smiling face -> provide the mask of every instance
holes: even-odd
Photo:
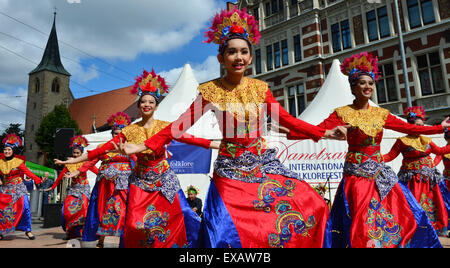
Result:
[[[72,154],[74,158],[76,158],[80,156],[81,156],[82,153],[80,149],[75,148],[72,150]]]
[[[352,92],[358,100],[367,100],[371,98],[373,93],[375,89],[375,83],[371,76],[365,75],[361,75],[355,85],[352,86],[351,89]]]
[[[139,108],[142,115],[142,116],[151,117],[157,108],[157,104],[156,100],[153,96],[146,94],[148,95],[143,95],[139,100]]]
[[[217,56],[219,62],[225,67],[227,71],[227,75],[235,76],[240,75],[238,76],[243,76],[249,64],[251,64],[252,60],[251,50],[249,46],[248,42],[243,39],[236,38],[228,41],[227,45],[223,52]]]
[[[5,147],[3,151],[5,157],[11,157],[13,154],[13,149],[10,147]]]
[[[416,118],[414,121],[415,126],[416,125],[423,126],[424,124],[424,123],[423,119],[420,118]]]

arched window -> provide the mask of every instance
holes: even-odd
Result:
[[[37,77],[35,80],[34,90],[35,88],[35,93],[39,93],[40,91],[40,81]]]
[[[59,93],[60,89],[60,87],[59,82],[57,78],[55,78],[52,83],[52,92]]]

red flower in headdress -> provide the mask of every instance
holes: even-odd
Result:
[[[422,118],[420,119],[424,120],[426,119],[426,115],[425,111],[422,106],[414,106],[410,107],[407,107],[403,112],[405,116],[409,119]]]
[[[149,71],[144,70],[142,75],[135,78],[135,83],[131,92],[132,94],[136,94],[140,95],[144,92],[148,92],[158,98],[164,93],[168,93],[168,86],[166,83],[164,78],[154,72],[153,68],[151,73],[147,72]]]
[[[113,128],[117,127],[122,128],[131,124],[131,120],[127,113],[122,112],[118,112],[112,115],[111,115],[107,121],[108,125],[110,125],[112,129]]]
[[[77,135],[77,136],[71,138],[70,142],[70,146],[71,148],[76,147],[80,147],[84,148],[88,146],[89,145],[88,141],[85,137],[81,135]]]

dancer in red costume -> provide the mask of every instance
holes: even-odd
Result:
[[[31,233],[31,212],[30,205],[27,194],[27,190],[22,178],[25,175],[34,180],[35,184],[41,184],[41,179],[32,173],[25,165],[25,156],[15,155],[14,151],[17,147],[22,145],[22,140],[15,134],[8,134],[2,142],[3,147],[3,152],[0,156],[0,240],[3,240],[4,236],[18,230],[25,231],[25,235],[31,240],[35,240],[35,236]]]
[[[81,169],[86,170],[93,166],[100,160],[101,163],[96,183],[91,194],[83,235],[83,241],[94,241],[98,239],[97,248],[102,248],[104,243],[105,236],[116,236],[121,237],[125,221],[126,204],[129,182],[128,180],[131,174],[132,166],[132,162],[136,162],[136,157],[118,154],[118,153],[111,152],[102,155],[97,159],[85,163]],[[131,124],[131,120],[127,114],[123,112],[119,112],[110,116],[107,122],[111,127],[111,133],[113,138],[120,134],[123,128]],[[73,172],[72,176],[79,175]],[[99,148],[105,144],[99,144]]]
[[[340,183],[333,204],[330,217],[330,224],[332,228],[332,247],[377,247],[382,248],[405,247],[441,247],[438,237],[427,216],[407,187],[402,184],[398,183],[398,178],[391,168],[384,163],[380,148],[384,128],[413,135],[443,133],[445,128],[450,126],[445,119],[440,125],[432,126],[421,126],[409,124],[393,116],[388,110],[369,105],[369,100],[373,94],[378,76],[377,58],[365,52],[345,59],[341,66],[341,70],[348,78],[352,92],[355,97],[353,104],[337,108],[327,119],[318,126],[329,129],[341,125],[350,125],[347,135],[347,140],[349,147],[344,166],[344,177]],[[287,136],[291,139],[305,138],[303,134],[291,131]]]
[[[427,214],[433,226],[439,234],[446,234],[448,225],[448,214],[440,187],[439,186],[444,180],[443,176],[435,167],[433,160],[430,155],[432,153],[437,155],[441,155],[450,153],[450,146],[443,147],[439,147],[432,142],[431,138],[420,135],[408,135],[397,139],[390,152],[383,156],[385,162],[389,162],[395,159],[401,153],[403,157],[402,165],[398,174],[399,181],[409,188],[416,199]],[[422,106],[407,107],[404,112],[409,124],[424,125],[426,115]]]
[[[345,129],[340,127],[330,131],[312,125],[293,117],[282,108],[272,95],[266,82],[245,77],[244,73],[252,60],[251,46],[259,41],[258,21],[244,11],[234,10],[229,12],[223,11],[215,17],[207,35],[207,42],[214,42],[220,46],[217,58],[227,72],[225,77],[205,83],[198,88],[200,94],[188,110],[180,118],[151,138],[146,140],[145,144],[133,145],[128,144],[122,145],[123,150],[128,154],[145,150],[159,150],[173,138],[182,134],[209,109],[214,110],[224,137],[219,150],[219,155],[214,165],[214,176],[205,201],[202,220],[202,229],[200,234],[201,246],[214,248],[223,247],[265,248],[272,247],[323,247],[326,243],[326,227],[329,211],[326,203],[312,187],[281,164],[274,149],[269,149],[263,135],[264,105],[272,119],[317,141],[323,137],[341,139],[345,138]]]
[[[166,148],[162,147],[154,150],[147,150],[136,155],[137,161],[129,178],[129,185],[126,218],[121,246],[128,248],[146,247],[150,248],[185,247],[196,247],[200,220],[199,216],[190,208],[176,175],[170,167],[166,158]],[[142,115],[142,121],[136,123],[123,128],[120,134],[104,145],[77,159],[71,159],[65,162],[73,163],[89,159],[95,159],[110,151],[115,150],[122,141],[131,144],[140,144],[166,127],[170,123],[152,118],[163,94],[168,88],[163,78],[153,71],[150,73],[145,70],[142,75],[137,78],[132,93],[139,93],[138,106]],[[191,135],[185,134],[175,140],[207,148],[218,145],[208,140],[195,137]]]
[[[65,240],[81,237],[83,233],[83,227],[85,223],[89,201],[90,193],[90,189],[89,182],[87,178],[87,169],[82,168],[84,162],[74,164],[66,163],[64,168],[59,175],[50,189],[52,190],[56,188],[65,177],[70,178],[71,173],[76,173],[77,175],[72,177],[63,206],[61,219],[62,221],[62,227],[66,234]],[[88,146],[88,142],[82,135],[72,137],[71,142],[72,153],[73,157],[79,157],[83,152],[85,147]],[[98,175],[98,170],[94,165],[88,169]]]

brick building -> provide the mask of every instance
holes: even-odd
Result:
[[[368,51],[378,56],[379,60],[381,75],[373,101],[397,115],[401,114],[407,103],[402,63],[400,54],[394,5],[393,0],[241,0],[234,4],[228,3],[227,8],[245,8],[258,19],[262,36],[260,44],[254,47],[253,62],[247,73],[251,76],[268,82],[275,97],[292,115],[299,116],[323,84],[333,59],[342,59],[362,51]],[[404,42],[410,94],[413,105],[423,105],[429,117],[428,123],[432,124],[441,121],[443,116],[450,113],[450,0],[398,0]]]

